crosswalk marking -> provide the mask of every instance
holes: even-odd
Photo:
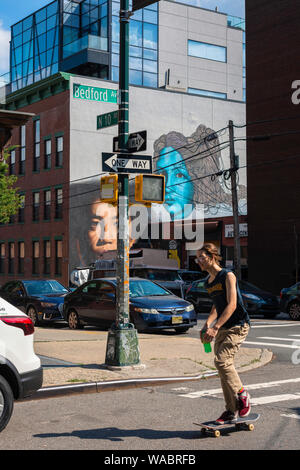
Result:
[[[249,341],[245,341],[243,344],[261,345],[266,346],[275,346],[283,348],[295,349],[299,349],[300,348],[299,344],[297,345],[287,345],[279,343],[260,342]]]
[[[292,414],[282,414],[279,416],[285,417],[297,419],[299,420],[300,419],[300,415]]]
[[[277,381],[273,381],[264,383],[248,384],[244,386],[249,390],[256,390],[268,388],[278,387],[282,385],[294,383],[300,383],[300,377],[288,379]],[[209,396],[213,397],[219,394],[222,394],[222,388],[218,388],[209,390],[190,392],[192,393],[182,394],[178,396],[188,398],[199,398]],[[251,401],[252,404],[252,398]]]
[[[272,403],[276,402],[287,401],[295,400],[300,398],[300,393],[295,393],[293,394],[288,394],[276,395],[251,398],[251,406],[255,406],[260,405]]]
[[[282,324],[271,324],[265,323],[267,324],[262,324],[256,325],[256,324],[251,326],[252,329],[259,328],[270,328],[283,327],[300,326],[300,322],[294,323],[290,322],[292,323]]]
[[[296,340],[295,338],[290,338],[284,337],[286,338],[274,337],[258,337],[258,339],[266,339],[270,340],[287,341],[292,341],[296,343],[297,342],[299,342],[299,346],[300,344],[300,340]],[[291,336],[293,335],[288,335]]]

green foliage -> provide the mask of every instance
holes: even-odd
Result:
[[[7,162],[10,152],[16,147],[15,146],[11,147],[3,149],[3,158],[0,162],[0,223],[8,223],[11,216],[15,215],[20,207],[20,196],[18,193],[18,188],[15,187],[15,183],[17,182],[17,177],[14,175],[9,175],[8,172],[9,166]]]

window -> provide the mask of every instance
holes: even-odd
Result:
[[[32,274],[39,274],[39,241],[33,241],[32,244]]]
[[[18,212],[18,222],[20,223],[24,223],[25,221],[25,195],[20,195],[20,206]]]
[[[0,272],[1,274],[5,273],[5,244],[6,243],[2,242],[0,244]]]
[[[37,172],[40,170],[40,120],[38,119],[34,121],[34,139],[35,143],[34,150],[34,165],[33,169],[36,173]]]
[[[44,220],[50,220],[51,216],[51,190],[45,190],[44,193]]]
[[[12,175],[16,174],[16,170],[15,166],[16,160],[16,154],[15,150],[12,150],[10,156],[10,157],[9,174]]]
[[[43,267],[43,273],[46,274],[50,274],[51,272],[51,241],[49,240],[44,240],[43,253],[44,260]]]
[[[197,94],[203,96],[211,97],[214,98],[227,99],[227,94],[225,93],[216,92],[207,90],[196,89],[192,88],[188,88],[188,93],[193,94]]]
[[[18,242],[18,273],[20,274],[24,274],[24,267],[25,249],[25,244],[22,240],[21,242]]]
[[[15,246],[14,242],[9,242],[8,245],[8,272],[9,274],[13,274],[14,272],[14,268]]]
[[[63,137],[61,136],[56,138],[56,167],[62,167],[63,163]]]
[[[62,241],[60,240],[55,240],[55,274],[57,275],[61,275],[62,273]]]
[[[20,129],[20,156],[19,173],[20,175],[24,175],[25,174],[25,170],[26,150],[26,127],[24,124]]]
[[[50,169],[51,167],[51,143],[52,145],[51,139],[47,139],[46,141],[45,139],[45,144],[44,169]]]
[[[188,40],[188,55],[191,56],[206,59],[223,62],[227,62],[227,48],[222,46],[200,42],[196,41]]]
[[[55,218],[58,219],[62,219],[62,214],[63,196],[63,192],[62,188],[58,188],[56,189],[55,190]]]
[[[33,195],[33,221],[39,221],[39,213],[40,197],[39,192],[34,192]]]

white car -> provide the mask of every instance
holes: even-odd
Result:
[[[43,378],[43,374],[40,360],[34,352],[33,340],[34,336],[34,327],[31,319],[25,314],[0,297],[0,432],[7,426],[12,414],[15,400],[21,399],[31,395],[42,386]]]

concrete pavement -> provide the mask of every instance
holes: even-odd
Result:
[[[168,379],[175,381],[194,380],[216,374],[213,359],[213,353],[205,353],[203,346],[199,339],[190,337],[186,335],[176,335],[171,332],[138,335],[141,364],[136,366],[108,369],[105,364],[107,337],[108,332],[89,328],[82,330],[74,330],[42,327],[35,329],[34,347],[36,354],[52,359],[44,369],[44,378],[42,391],[48,388],[63,386],[69,390],[80,390],[80,384],[114,385],[118,387],[121,383],[129,384],[159,382]],[[272,360],[272,352],[264,349],[242,347],[236,357],[235,363],[239,373],[263,366]],[[88,390],[86,385],[82,390]]]

